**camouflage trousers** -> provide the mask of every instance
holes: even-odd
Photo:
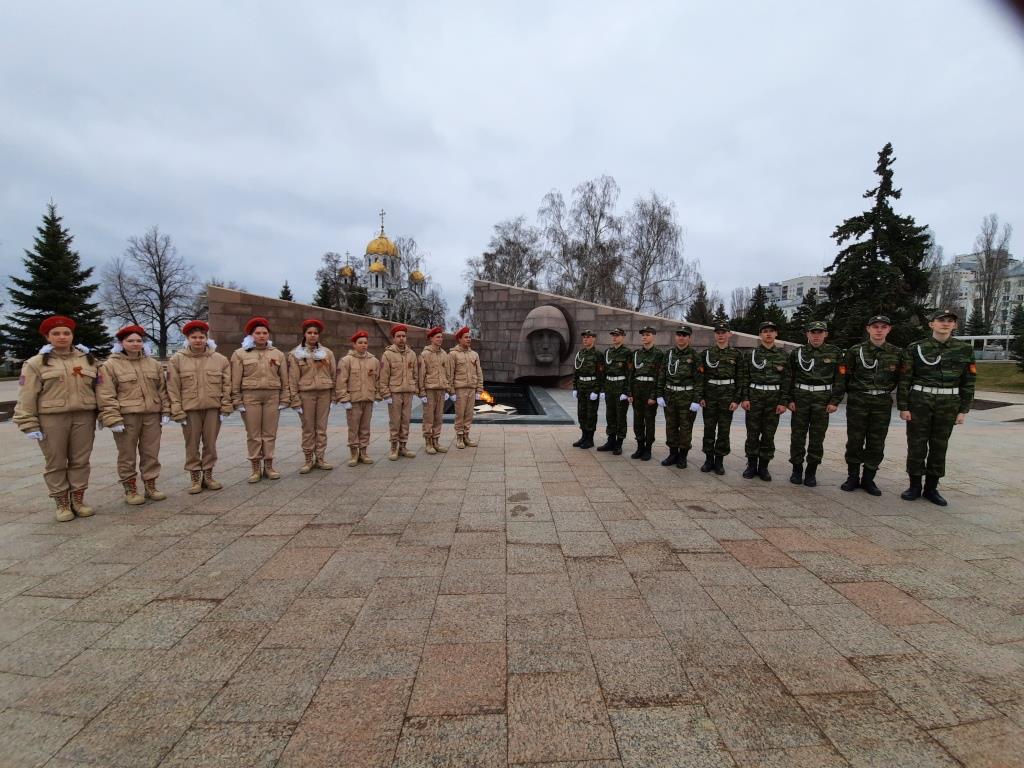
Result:
[[[892,408],[891,394],[871,395],[858,392],[849,392],[846,411],[847,423],[847,440],[844,460],[848,464],[863,464],[865,469],[877,471],[883,459],[885,443],[890,424]]]
[[[606,426],[606,434],[610,437],[624,439],[627,435],[627,416],[629,405],[628,401],[619,399],[624,392],[624,388],[620,382],[606,384],[605,390]]]
[[[907,422],[907,460],[906,467],[908,475],[918,476],[925,475],[940,477],[945,476],[945,460],[949,438],[955,425],[960,403],[958,395],[940,395],[911,391],[909,403],[912,421]]]
[[[636,388],[633,394],[634,398],[632,405],[633,409],[633,429],[635,438],[639,442],[653,443],[655,438],[655,427],[658,405],[647,405],[647,399],[654,399],[654,390],[646,388]]]
[[[829,422],[829,415],[826,410],[832,391],[811,392],[795,389],[793,395],[796,407],[791,420],[790,462],[794,464],[803,463],[805,458],[809,464],[820,464],[823,457],[823,445]]]
[[[705,383],[705,406],[703,410],[703,417],[704,429],[702,447],[704,454],[716,454],[724,456],[730,454],[730,431],[734,413],[729,407],[734,400],[735,391],[733,384],[720,386]]]
[[[751,389],[749,397],[750,403],[750,410],[746,412],[746,427],[747,435],[745,443],[745,455],[750,459],[758,459],[771,460],[774,456],[775,450],[774,439],[778,426],[780,416],[774,411],[779,402],[779,391],[764,391]]]
[[[669,448],[675,448],[688,452],[692,446],[692,433],[696,412],[690,410],[692,400],[692,392],[667,392],[665,412],[666,426],[666,443]]]
[[[586,431],[595,431],[597,427],[599,397],[593,400],[589,399],[592,392],[596,393],[596,387],[592,387],[588,389],[580,387],[577,391],[577,413],[580,429]]]

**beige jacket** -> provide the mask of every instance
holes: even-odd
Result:
[[[208,348],[198,355],[187,348],[174,353],[168,364],[167,390],[171,406],[171,417],[178,422],[184,421],[186,412],[216,408],[224,414],[232,413],[230,363],[225,356]]]
[[[380,370],[380,365],[377,359],[370,353],[358,353],[354,350],[350,350],[342,360],[338,370],[337,385],[335,397],[337,402],[372,402],[377,399],[378,377]]]
[[[417,356],[415,352],[407,346],[403,352],[396,345],[392,344],[387,347],[382,355],[380,366],[379,385],[379,393],[381,398],[390,397],[392,393],[414,393],[419,391]]]
[[[286,356],[281,350],[269,346],[261,350],[254,347],[248,350],[239,348],[233,353],[231,359],[231,398],[233,406],[237,409],[242,403],[242,394],[244,390],[279,390],[281,402],[287,403],[289,386]]]
[[[98,372],[98,364],[90,364],[86,354],[73,347],[68,355],[48,354],[48,364],[43,365],[43,354],[35,355],[24,363],[21,371],[19,396],[12,419],[22,432],[40,431],[39,415],[84,411],[95,411],[97,407],[95,388]]]
[[[424,397],[427,390],[443,390],[453,394],[451,368],[451,359],[447,351],[441,348],[436,348],[428,344],[420,354],[418,364],[419,396]]]
[[[303,345],[292,350],[288,356],[289,403],[291,407],[296,408],[301,406],[300,393],[314,390],[335,389],[337,372],[335,358],[331,350],[320,344],[313,352]]]
[[[478,393],[483,391],[484,384],[479,355],[472,349],[463,351],[460,347],[455,347],[449,353],[451,365],[453,384],[454,389],[472,388]]]
[[[101,423],[108,428],[123,423],[123,414],[153,413],[170,414],[170,407],[164,370],[158,360],[140,353],[133,357],[123,353],[114,353],[100,367],[96,392]]]

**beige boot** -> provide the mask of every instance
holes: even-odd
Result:
[[[88,517],[94,515],[94,510],[84,503],[84,494],[86,489],[78,489],[71,492],[71,508],[78,517]]]
[[[139,495],[137,489],[137,479],[133,477],[122,482],[122,484],[125,494],[125,503],[132,506],[143,505],[145,502],[144,497]]]
[[[425,453],[429,455],[433,455],[438,452],[434,446],[432,438],[428,437],[424,437],[425,447]]]
[[[407,443],[399,443],[399,456],[407,458],[414,458],[417,454],[413,451],[407,448]]]
[[[247,480],[248,483],[253,484],[258,482],[262,479],[261,462],[259,459],[251,459],[251,473]]]
[[[218,481],[213,478],[213,469],[205,469],[203,472],[203,486],[208,489],[213,490],[219,490],[223,488],[223,485]]]
[[[346,464],[350,467],[355,467],[359,462],[359,451],[358,447],[350,447],[350,458]]]
[[[56,505],[56,520],[59,522],[66,522],[74,519],[75,515],[70,506],[69,499],[69,494],[66,492],[52,497]]]
[[[305,462],[298,472],[301,474],[307,474],[312,471],[315,465],[315,458],[313,452],[307,452],[305,455]]]
[[[469,432],[468,432],[462,437],[466,447],[477,447],[478,443],[471,440]]]
[[[273,467],[273,459],[263,459],[263,474],[267,479],[274,480],[280,479],[281,475]]]
[[[466,446],[463,434],[457,434],[456,439],[456,449],[464,449]]]
[[[191,485],[187,492],[190,494],[199,494],[203,489],[202,481],[203,477],[203,474],[201,470],[191,470],[190,475]]]
[[[362,464],[373,464],[375,461],[368,456],[366,448],[359,448],[359,462]]]
[[[316,465],[319,469],[328,471],[333,469],[333,465],[326,462],[323,455],[316,456]]]
[[[390,447],[390,451],[388,455],[388,459],[392,461],[396,461],[399,457],[398,442],[391,442]]]
[[[432,438],[432,444],[434,448],[437,453],[448,453],[448,448],[441,445],[440,438],[434,437],[436,438]]]
[[[155,479],[144,480],[145,491],[144,496],[145,498],[155,501],[165,500],[168,496],[157,489]]]

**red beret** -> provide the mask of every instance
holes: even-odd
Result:
[[[322,333],[324,329],[324,325],[323,322],[317,319],[307,319],[302,322],[302,328],[303,334],[309,327],[315,327],[318,331]]]
[[[390,333],[392,337],[399,331],[408,332],[408,327],[404,324],[399,323],[395,325],[391,328]]]
[[[270,327],[268,320],[263,317],[257,316],[250,319],[245,326],[245,334],[250,336],[256,328],[261,326],[266,328],[269,332]]]
[[[470,333],[470,329],[465,326],[458,330],[455,334],[455,338],[458,339],[465,335]]]
[[[182,334],[187,337],[194,331],[200,331],[207,335],[209,331],[209,324],[201,320],[192,320],[185,324],[182,329]]]
[[[132,334],[137,334],[144,337],[146,334],[144,328],[136,324],[132,324],[123,327],[115,333],[115,338],[120,341]]]
[[[442,326],[437,326],[430,329],[427,333],[428,338],[432,337],[438,334],[443,334],[444,330]]]
[[[354,334],[350,337],[350,342],[354,343],[360,338],[369,338],[368,332],[364,330],[360,329]]]
[[[65,327],[74,332],[76,328],[76,324],[74,320],[65,316],[56,315],[47,318],[40,324],[39,331],[42,336],[46,337],[51,330],[58,327]]]

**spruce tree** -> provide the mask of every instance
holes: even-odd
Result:
[[[801,304],[794,313],[788,324],[788,331],[786,339],[797,343],[806,343],[806,325],[812,321],[824,319],[823,309],[818,300],[817,289],[811,288],[804,296]]]
[[[980,302],[976,302],[968,318],[964,331],[964,335],[971,336],[985,336],[989,332],[986,326]]]
[[[729,317],[724,306],[724,302],[720,302],[713,316],[713,321],[715,324],[720,323],[728,323]]]
[[[1011,327],[1011,332],[1012,336],[1009,348],[1011,358],[1016,360],[1020,370],[1024,373],[1024,304],[1018,304],[1012,316]]]
[[[711,326],[714,322],[714,315],[709,304],[709,299],[705,282],[702,280],[698,282],[695,297],[686,314],[685,318],[688,322],[706,326]]]
[[[287,280],[286,280],[281,290],[279,295],[279,299],[287,301],[295,301],[294,296],[290,288]]]
[[[313,305],[331,309],[336,309],[331,283],[326,277],[322,277],[319,283],[317,291],[313,299]]]
[[[27,277],[23,278],[12,276],[9,292],[12,304],[19,309],[11,313],[3,329],[5,342],[12,357],[23,360],[34,355],[45,342],[37,331],[42,320],[53,314],[68,316],[76,322],[75,340],[102,354],[108,349],[108,337],[98,304],[90,300],[99,285],[88,282],[95,268],[82,268],[79,254],[71,248],[73,237],[63,225],[55,204],[51,200],[37,232],[32,250],[25,250],[24,262]]]
[[[886,314],[893,320],[892,343],[903,346],[922,334],[921,328],[926,324],[925,305],[929,290],[929,274],[923,266],[930,242],[927,227],[917,225],[912,217],[895,214],[891,201],[900,199],[902,191],[894,186],[892,166],[895,160],[891,143],[887,143],[879,153],[875,172],[879,179],[877,186],[865,192],[862,197],[874,200],[871,209],[846,220],[835,229],[832,235],[839,247],[845,245],[825,271],[831,274],[825,311],[832,319],[831,341],[841,346],[848,346],[862,339],[865,321],[874,314]]]

